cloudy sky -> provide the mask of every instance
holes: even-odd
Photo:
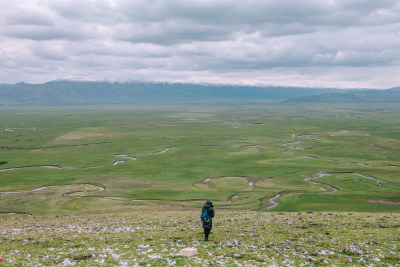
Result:
[[[125,81],[137,80],[252,84],[352,88],[356,87],[385,88],[400,85],[400,0],[193,0],[0,0],[0,83],[30,82],[37,83],[58,79],[75,79]]]

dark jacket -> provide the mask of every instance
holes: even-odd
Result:
[[[213,204],[208,202],[206,202],[203,207],[204,208],[206,208],[209,215],[210,216],[210,220],[206,222],[203,221],[203,228],[210,228],[211,230],[212,226],[212,218],[214,217],[215,213],[213,208]]]

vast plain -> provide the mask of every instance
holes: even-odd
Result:
[[[218,257],[229,255],[227,263],[297,265],[301,263],[342,264],[351,260],[363,260],[357,263],[394,264],[398,261],[399,244],[400,180],[399,176],[400,124],[400,107],[396,105],[335,105],[276,103],[235,103],[211,104],[140,106],[33,107],[29,108],[1,107],[0,130],[0,207],[3,237],[2,250],[16,264],[23,260],[28,266],[27,255],[37,264],[64,264],[70,262],[100,264],[102,259],[124,264],[114,249],[126,250],[130,248],[159,251],[158,256],[147,251],[141,259],[126,252],[126,260],[138,259],[126,264],[171,264],[178,261],[171,255],[170,242],[175,243],[175,250],[181,246],[205,246],[198,262],[178,259],[181,264],[218,264]],[[220,215],[217,219],[213,243],[206,245],[198,243],[201,237],[197,211],[206,198],[211,198]],[[106,225],[105,237],[93,236],[86,241],[94,246],[86,245],[78,228],[98,232],[93,225]],[[315,248],[301,248],[298,240],[305,244],[315,238],[327,243]],[[144,231],[140,238],[121,236],[115,233],[126,230],[130,233]],[[39,256],[17,249],[15,245],[37,251]],[[207,256],[208,251],[222,245],[223,251]],[[368,253],[370,247],[380,243],[379,250]],[[38,233],[47,227],[52,237]],[[308,251],[305,259],[300,258],[292,253],[305,255],[302,250]],[[112,245],[100,242],[101,238],[112,240]],[[290,250],[293,256],[284,256],[284,249]],[[58,250],[62,255],[46,257]],[[43,251],[42,242],[52,251]],[[252,255],[256,247],[260,256]],[[63,240],[56,244],[48,244],[56,240]],[[337,260],[337,253],[345,256]],[[222,229],[230,229],[226,234]]]
[[[279,105],[274,103],[250,104],[232,104],[209,105],[141,107],[101,106],[66,108],[3,109],[1,118],[0,159],[4,164],[0,165],[0,211],[33,214],[73,213],[103,207],[118,205],[166,205],[195,208],[200,206],[205,198],[211,198],[219,208],[240,210],[301,211],[341,211],[400,212],[399,152],[400,148],[400,111],[398,107],[361,106]]]

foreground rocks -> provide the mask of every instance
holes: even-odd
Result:
[[[194,256],[198,254],[198,252],[196,248],[187,248],[180,250],[178,254],[178,255],[183,256],[190,257]]]
[[[105,266],[146,266],[177,265],[206,266],[210,265],[227,266],[271,266],[335,265],[339,266],[352,265],[384,266],[395,265],[400,262],[400,214],[396,213],[268,213],[218,210],[210,237],[210,242],[201,242],[204,238],[201,223],[198,219],[200,210],[177,210],[172,217],[164,207],[144,207],[128,209],[120,213],[86,214],[71,216],[32,216],[28,217],[19,215],[0,215],[0,251],[4,266]],[[188,247],[194,250],[187,251]]]

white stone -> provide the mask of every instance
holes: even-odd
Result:
[[[189,248],[185,248],[179,251],[178,255],[182,256],[191,257],[197,254],[198,254],[198,252],[196,248],[192,248],[188,247]]]
[[[63,266],[69,266],[74,265],[77,263],[70,261],[67,257],[63,262]]]

